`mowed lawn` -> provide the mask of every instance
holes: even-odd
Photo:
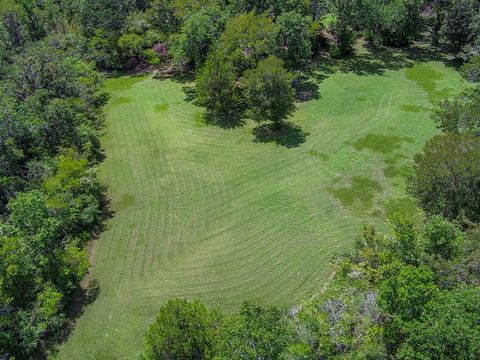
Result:
[[[86,308],[69,339],[60,350],[58,357],[64,359],[133,359],[142,348],[144,333],[163,302],[175,297],[197,298],[211,306],[234,312],[245,298],[285,307],[293,306],[301,296],[319,292],[329,279],[329,262],[335,254],[348,250],[365,222],[384,227],[385,215],[399,208],[414,209],[412,201],[405,192],[405,182],[413,156],[436,131],[428,110],[442,97],[458,93],[465,85],[456,71],[427,51],[421,50],[408,58],[400,53],[387,53],[378,58],[365,52],[353,59],[337,63],[322,60],[304,87],[303,99],[291,121],[299,127],[272,142],[251,121],[242,127],[227,129],[206,125],[202,117],[203,110],[186,100],[188,83],[173,79],[156,79],[151,75],[114,78],[106,82],[112,97],[106,109],[107,120],[103,142],[106,158],[101,167],[102,176],[108,186],[114,212],[106,230],[94,245],[93,276],[99,280],[102,292],[96,302]]]

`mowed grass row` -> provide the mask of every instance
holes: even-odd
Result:
[[[301,103],[291,121],[301,128],[284,141],[289,147],[270,142],[258,142],[253,134],[256,125],[250,122],[239,128],[227,130],[205,124],[202,118],[203,110],[185,100],[184,83],[171,80],[158,80],[151,76],[123,77],[108,80],[107,85],[112,97],[106,109],[107,121],[103,144],[107,157],[101,166],[102,175],[110,190],[114,215],[108,222],[108,228],[96,242],[93,263],[93,276],[99,280],[102,292],[96,302],[88,307],[58,355],[63,359],[132,359],[142,349],[144,332],[162,304],[172,297],[197,298],[211,306],[218,306],[227,311],[234,311],[245,298],[286,307],[294,305],[301,296],[319,291],[329,278],[329,262],[335,254],[347,250],[364,223],[383,224],[385,214],[399,208],[415,208],[405,191],[405,181],[412,157],[436,131],[428,112],[440,97],[457,93],[464,85],[456,71],[441,62],[428,61],[412,63],[406,68],[366,59],[365,62],[345,62],[341,68],[320,66],[312,75],[310,88],[319,87],[315,99]]]

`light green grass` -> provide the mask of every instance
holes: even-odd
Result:
[[[18,8],[18,4],[15,3],[15,0],[0,0],[0,14],[4,12],[4,11],[11,10],[17,8]]]
[[[460,76],[442,62],[425,61],[404,69],[390,59],[386,62],[367,57],[334,64],[322,64],[312,76],[319,86],[319,98],[299,105],[292,121],[308,134],[304,143],[292,148],[254,141],[252,122],[241,128],[227,130],[203,124],[201,109],[184,100],[183,83],[146,77],[108,79],[107,85],[113,97],[106,109],[107,121],[103,143],[107,157],[101,166],[103,177],[110,190],[114,215],[105,231],[95,244],[93,274],[100,281],[101,293],[96,302],[88,307],[58,355],[63,359],[132,359],[142,349],[144,332],[162,304],[171,297],[197,298],[210,305],[233,312],[244,299],[255,299],[264,304],[291,306],[304,294],[318,292],[328,279],[329,262],[334,254],[346,251],[365,222],[383,226],[385,213],[400,208],[412,208],[412,200],[405,194],[405,180],[411,158],[436,131],[428,113],[439,94],[456,94],[464,85]]]

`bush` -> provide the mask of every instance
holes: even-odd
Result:
[[[98,297],[100,293],[100,288],[99,283],[97,279],[91,279],[87,285],[86,294],[87,303],[91,303],[95,301]]]
[[[421,206],[427,213],[441,215],[451,220],[456,219],[475,222],[480,221],[480,204],[478,200],[480,196],[480,140],[475,136],[467,133],[457,134],[447,133],[442,135],[438,135],[427,142],[422,153],[415,157],[414,174],[411,184],[412,191],[419,201]]]
[[[142,54],[148,64],[152,66],[157,66],[161,64],[162,64],[163,61],[162,60],[156,51],[152,49],[147,49],[143,51],[143,54]]]
[[[160,310],[155,320],[146,333],[146,348],[142,358],[147,360],[174,359],[204,359],[206,356],[206,350],[211,346],[213,339],[213,330],[219,321],[218,315],[207,308],[198,301],[189,302],[183,299],[175,299],[167,302]]]
[[[479,82],[480,80],[480,55],[476,55],[471,58],[468,62],[461,67],[460,71],[463,77],[467,80],[471,82]]]
[[[337,59],[341,58],[342,54],[340,47],[337,46],[337,45],[333,45],[329,47],[329,52],[331,57],[335,59]]]

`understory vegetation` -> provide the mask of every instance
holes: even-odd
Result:
[[[442,89],[436,85],[442,76],[422,63],[440,60],[456,66],[465,80],[474,83],[480,80],[480,2],[476,0],[200,0],[14,0],[0,3],[0,359],[28,359],[54,356],[59,343],[67,337],[78,315],[102,293],[102,283],[89,275],[88,243],[102,231],[109,212],[106,186],[102,182],[98,167],[105,158],[99,141],[104,124],[104,106],[128,104],[131,99],[114,97],[109,105],[107,91],[126,90],[142,79],[130,78],[132,84],[116,89],[104,88],[105,75],[115,77],[117,71],[147,72],[151,77],[181,82],[189,105],[203,108],[195,114],[199,132],[206,126],[250,132],[249,120],[257,125],[252,131],[256,143],[275,143],[282,152],[299,148],[309,136],[296,121],[295,115],[301,105],[328,95],[320,92],[318,84],[340,68],[344,73],[381,75],[387,70],[406,70],[402,80],[413,81],[427,96],[430,108],[403,103],[402,113],[429,113],[438,130],[410,163],[395,167],[405,156],[391,153],[415,138],[369,134],[353,143],[342,143],[359,153],[365,149],[385,158],[381,176],[407,179],[409,195],[422,210],[406,211],[404,206],[367,215],[387,224],[388,231],[366,224],[349,252],[345,248],[331,263],[332,280],[287,311],[245,299],[239,310],[230,315],[197,300],[171,299],[165,302],[145,334],[145,347],[138,357],[149,359],[480,359],[480,228],[480,87],[472,83],[458,95],[450,90],[466,87],[458,84]],[[161,151],[175,148],[166,136],[157,142],[140,139],[136,147],[149,147],[165,174],[153,182],[173,186],[160,191],[173,193],[201,173],[207,205],[211,188],[226,197],[230,196],[215,176],[225,176],[222,168],[194,168],[170,180],[167,175],[171,168],[183,169]],[[377,180],[352,174],[349,179],[332,179],[328,194],[345,208],[373,204],[375,193],[383,189]],[[291,197],[305,202],[314,195],[300,192],[288,179],[288,185],[269,194],[275,209],[260,203],[256,213],[245,210],[245,222],[269,211],[283,222],[293,203],[280,197],[288,187]],[[209,259],[202,258],[203,245],[232,228],[234,218],[221,218],[235,212],[222,203],[222,209],[211,209],[196,255],[210,267]],[[204,225],[186,216],[184,232],[168,239],[165,263],[175,270],[177,258],[168,263],[170,255],[185,252],[171,244],[197,236]],[[280,183],[288,176],[271,179],[283,162],[264,165],[262,176],[251,175],[254,181]],[[330,143],[328,137],[308,151],[308,157],[327,161],[330,157],[321,150]],[[176,208],[190,209],[193,200],[172,199],[165,217],[177,215]],[[186,162],[194,163],[206,153],[208,135],[193,149]],[[141,237],[132,233],[136,223],[128,223],[131,240],[122,250],[124,262]],[[340,112],[368,99],[359,92],[335,109]],[[142,261],[137,283],[147,282],[141,291],[150,292],[146,267],[156,265],[154,258],[149,266]],[[248,237],[268,241],[262,234],[283,236],[265,221],[262,230]],[[297,228],[318,217],[299,205]],[[261,194],[260,188],[247,187],[244,194],[250,207]],[[184,110],[181,100],[155,105],[155,113],[168,112],[170,104]],[[338,175],[355,160],[342,160],[328,171]],[[289,163],[296,179],[313,166],[309,161],[299,171],[294,160]],[[392,96],[381,99],[387,104],[378,122],[391,115]],[[224,284],[226,280],[215,270],[209,281]],[[229,249],[227,239],[221,238],[219,252],[238,251]],[[129,288],[127,306],[141,293]],[[232,184],[240,189],[246,178],[240,173]],[[286,256],[268,266],[277,269],[290,259]],[[135,200],[122,194],[124,208],[131,206]],[[129,171],[144,178],[137,162]],[[126,270],[121,266],[106,270],[121,275]],[[120,145],[134,134],[123,134],[125,138],[114,138]],[[136,216],[150,218],[157,214],[139,212]],[[349,121],[362,114],[353,109]],[[268,258],[273,247],[258,256]],[[77,359],[89,349],[77,349]],[[240,203],[239,197],[231,197],[230,204]],[[309,111],[329,113],[327,107]],[[194,207],[190,215],[207,210]],[[148,194],[161,202],[160,193]],[[243,241],[240,231],[231,236]],[[197,269],[187,261],[183,268]],[[107,348],[105,358],[114,358]],[[301,266],[293,269],[300,277]],[[118,294],[111,291],[109,302]],[[209,228],[217,220],[221,226]]]

